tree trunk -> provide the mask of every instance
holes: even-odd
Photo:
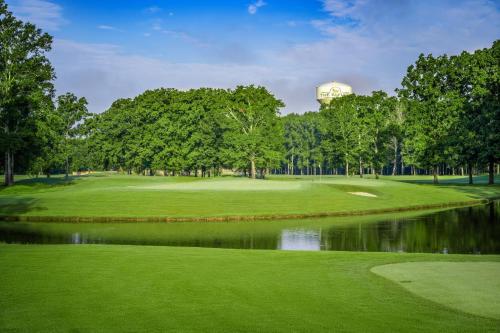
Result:
[[[468,183],[472,185],[473,183],[473,172],[472,165],[469,161],[468,165],[467,170],[468,168],[468,176],[469,180]]]
[[[396,138],[394,140],[394,160],[393,165],[392,176],[395,176],[397,173],[397,160],[398,146],[398,142]]]
[[[256,179],[256,173],[255,158],[251,158],[250,163],[251,161],[251,170],[250,175],[252,179]]]
[[[438,184],[438,177],[439,171],[439,167],[434,167],[432,168],[433,176],[433,182],[434,184]]]
[[[5,169],[4,182],[5,186],[10,186],[14,184],[14,174],[13,170],[14,166],[14,160],[12,151],[9,148],[5,154]]]
[[[363,167],[362,160],[360,157],[359,162],[359,174],[360,178],[363,178]]]
[[[489,175],[488,180],[488,184],[494,184],[494,163],[493,159],[490,159],[488,165],[488,169]]]
[[[349,163],[350,162],[346,161],[346,165],[345,176],[349,176]]]
[[[70,157],[66,156],[66,159],[65,164],[66,162],[65,178],[68,179],[69,177],[69,158]]]

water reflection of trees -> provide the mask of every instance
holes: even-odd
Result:
[[[301,224],[280,224],[271,222],[211,225],[185,224],[161,225],[156,224],[92,225],[80,225],[0,222],[0,242],[31,243],[66,243],[152,245],[228,248],[253,249],[308,249],[360,251],[409,252],[488,253],[500,253],[500,201],[490,205],[449,210],[415,218],[395,218],[374,222],[364,222],[349,224],[332,223],[328,225],[328,220],[322,220],[321,226],[312,224],[310,220]]]
[[[499,201],[487,206],[481,206],[445,211],[418,218],[388,220],[371,224],[365,224],[361,223],[354,226],[333,227],[327,230],[323,230],[322,244],[325,249],[332,250],[401,252],[436,252],[459,253],[500,253],[500,236]]]

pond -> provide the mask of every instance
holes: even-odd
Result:
[[[190,222],[176,223],[58,223],[0,222],[0,242],[10,243],[37,244],[108,244],[155,245],[224,248],[329,251],[417,252],[438,253],[491,254],[500,254],[500,200],[486,205],[429,212],[416,212],[400,214],[284,221],[229,222],[203,223]]]

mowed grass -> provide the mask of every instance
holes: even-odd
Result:
[[[406,262],[379,266],[371,268],[373,272],[398,283],[411,292],[422,297],[458,310],[477,315],[484,316],[500,320],[500,262]]]
[[[371,272],[373,266],[402,262],[474,262],[483,261],[500,263],[500,256],[475,256],[379,253],[255,251],[134,246],[65,245],[51,246],[0,245],[0,331],[31,332],[322,332],[500,332],[500,321],[463,312],[417,296],[397,284]],[[466,274],[471,288],[477,282],[472,274]],[[500,290],[492,288],[491,293],[498,299]],[[469,302],[478,302],[472,293]]]
[[[428,178],[411,177],[374,179],[361,179],[357,177],[272,177],[267,180],[254,180],[236,177],[221,177],[209,179],[190,177],[150,177],[101,174],[94,176],[72,178],[70,182],[66,182],[60,177],[45,179],[21,179],[14,187],[0,189],[0,215],[64,216],[157,217],[210,217],[300,214],[315,214],[325,212],[351,212],[378,209],[389,209],[425,205],[432,205],[466,201],[500,196],[500,186],[475,185],[471,186],[455,184],[464,177],[457,177],[444,179],[447,183],[437,186],[428,183]],[[372,194],[377,197],[366,197],[354,195],[348,192],[364,192]]]

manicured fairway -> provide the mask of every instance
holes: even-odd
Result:
[[[90,216],[133,217],[203,217],[314,214],[325,212],[349,212],[401,208],[414,206],[444,204],[500,196],[500,185],[491,186],[479,185],[474,186],[458,185],[453,183],[462,179],[458,177],[444,179],[451,183],[438,186],[414,182],[428,182],[427,178],[414,177],[374,179],[347,178],[342,176],[332,177],[273,177],[269,180],[253,180],[235,177],[220,177],[213,179],[203,179],[192,177],[155,177],[104,175],[75,178],[69,183],[64,182],[62,178],[32,180],[28,179],[21,180],[15,187],[0,189],[0,215],[63,216],[81,217]],[[352,193],[363,193],[371,195],[356,195]]]
[[[500,332],[500,321],[461,312],[417,296],[397,284],[371,272],[371,267],[392,263],[415,261],[477,262],[491,261],[500,262],[500,256],[473,256],[375,253],[254,251],[135,246],[49,246],[0,245],[0,331],[37,332],[135,332],[139,331],[158,332],[333,332]],[[468,282],[471,286],[477,282],[472,274],[467,274]],[[492,288],[491,293],[498,299],[500,290]],[[479,302],[473,294],[469,293],[470,302]]]
[[[477,315],[484,316],[500,320],[500,262],[408,262],[402,263],[385,265],[372,268],[373,272],[394,281],[415,294],[438,303],[466,312]]]

